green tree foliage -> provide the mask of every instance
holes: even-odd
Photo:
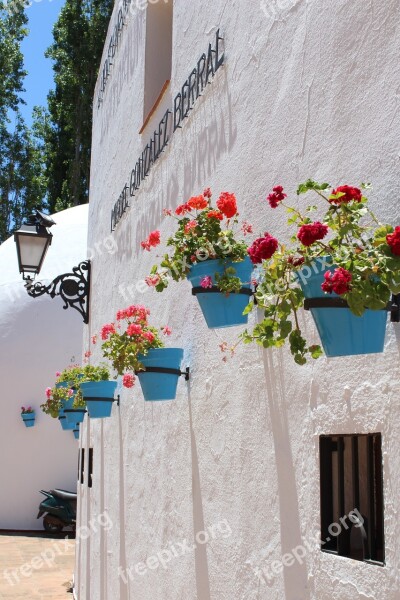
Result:
[[[26,74],[23,65],[23,57],[20,46],[21,42],[27,34],[26,24],[27,18],[24,11],[18,11],[15,13],[6,11],[6,4],[0,0],[0,106],[0,118],[2,122],[7,120],[9,111],[16,110],[21,102],[20,95],[23,90],[23,80]]]
[[[7,11],[4,3],[0,1],[0,243],[7,239],[12,231],[20,226],[24,217],[36,206],[42,206],[45,193],[44,182],[42,175],[41,145],[34,131],[29,131],[19,112],[19,107],[22,102],[23,82],[26,73],[23,66],[23,57],[20,46],[27,32],[26,26],[27,18],[23,10]]]
[[[51,212],[87,202],[89,186],[93,95],[108,25],[113,6],[113,0],[67,0],[53,29],[54,42],[47,52],[47,56],[53,60],[55,87],[48,95],[48,116],[41,114],[38,125],[44,133],[46,176],[48,183],[48,204]]]
[[[42,150],[40,142],[35,136],[35,132],[28,129],[19,113],[15,112],[15,125],[7,124],[3,121],[0,125],[0,193],[1,197],[0,208],[0,243],[8,238],[11,232],[20,227],[24,218],[32,212],[33,208],[43,206],[43,199],[45,195],[45,181],[42,171]]]

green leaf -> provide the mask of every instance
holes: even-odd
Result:
[[[248,315],[253,309],[254,307],[254,303],[252,300],[246,307],[243,312],[242,314],[244,315]]]
[[[349,307],[352,313],[357,316],[362,316],[365,311],[365,304],[364,295],[357,291],[353,291],[348,293],[346,297]]]
[[[309,351],[313,359],[317,359],[324,355],[324,351],[323,350],[320,346],[316,345],[314,346],[310,346]]]
[[[295,362],[300,365],[303,366],[307,361],[305,357],[301,354],[295,354],[294,357]]]
[[[292,325],[291,321],[281,321],[280,326],[280,334],[282,338],[287,338],[287,337],[290,333],[292,330]]]

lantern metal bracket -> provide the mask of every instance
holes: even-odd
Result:
[[[304,302],[304,309],[308,311],[313,308],[349,308],[348,303],[344,299],[335,297],[321,297],[317,298],[307,298]],[[400,294],[392,296],[392,299],[383,310],[391,313],[391,322],[400,323]]]
[[[59,295],[64,303],[63,309],[71,307],[78,311],[81,315],[85,324],[89,322],[90,279],[91,265],[90,260],[82,261],[77,267],[72,267],[72,272],[63,274],[56,277],[48,286],[40,282],[34,282],[32,278],[27,278],[27,282],[25,285],[28,295],[34,299],[48,293],[52,299]]]

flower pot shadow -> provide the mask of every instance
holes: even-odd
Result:
[[[297,546],[304,546],[301,532],[298,495],[296,483],[296,474],[292,452],[292,447],[287,413],[285,388],[286,388],[283,351],[274,352],[261,350],[265,376],[265,387],[271,423],[271,427],[276,465],[279,505],[279,522],[283,524],[280,530],[281,554],[292,553]],[[296,561],[290,568],[284,568],[283,575],[285,594],[284,599],[299,598],[300,592],[302,600],[310,600],[310,594],[306,562],[300,564]],[[274,358],[280,363],[278,367],[274,364]]]
[[[188,395],[189,422],[190,430],[192,469],[193,508],[193,523],[195,556],[195,572],[196,580],[197,600],[211,600],[210,580],[207,553],[207,549],[206,545],[197,543],[196,538],[196,534],[205,530],[204,512],[202,495],[198,453],[195,431],[193,427],[193,420],[190,389]]]

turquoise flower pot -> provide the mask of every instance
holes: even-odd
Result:
[[[79,435],[80,431],[79,427],[74,429],[73,428],[73,432],[75,439],[79,440]]]
[[[21,413],[21,416],[24,423],[26,427],[33,427],[35,424],[35,412],[31,413]]]
[[[145,401],[160,401],[173,400],[176,396],[177,386],[180,375],[167,373],[153,372],[139,372],[137,374],[142,390]],[[183,349],[175,348],[161,348],[157,349],[151,349],[146,356],[139,355],[138,358],[146,368],[163,368],[179,370],[180,371],[183,358]]]
[[[311,310],[325,353],[327,357],[335,357],[377,353],[383,353],[387,321],[387,312],[383,310],[366,310],[363,316],[357,317],[347,308],[313,308]],[[336,267],[332,266],[325,269],[323,259],[314,262],[312,267],[304,267],[300,269],[297,278],[306,298],[339,297],[335,294],[327,294],[321,289],[321,285],[324,281],[324,272],[329,271],[333,272]]]
[[[217,328],[222,328],[245,324],[248,322],[248,315],[242,315],[249,302],[251,297],[251,278],[253,266],[249,257],[246,257],[243,261],[238,262],[215,260],[207,260],[196,264],[191,267],[190,272],[187,277],[194,288],[201,288],[201,282],[204,277],[210,276],[214,286],[216,283],[215,274],[218,273],[222,275],[227,267],[233,267],[236,271],[235,275],[241,279],[242,283],[242,288],[249,289],[249,295],[238,293],[231,293],[228,295],[216,292],[206,288],[200,290],[196,293],[197,299],[206,321],[208,327],[212,329]]]
[[[62,407],[65,409],[72,409],[75,395],[73,395],[67,400],[62,400]],[[69,383],[67,382],[63,382],[61,383],[57,383],[55,387],[58,388],[63,388],[70,389],[71,387]]]
[[[72,430],[75,428],[75,424],[73,423],[68,423],[68,422],[63,410],[60,410],[59,412],[59,416],[58,418],[61,426],[63,430],[67,431],[68,430]]]
[[[64,408],[64,414],[66,417],[68,423],[71,423],[75,425],[84,421],[84,417],[87,411],[84,409]]]
[[[97,382],[86,382],[80,384],[81,391],[87,405],[87,408],[90,418],[103,418],[110,417],[114,400],[114,395],[117,385],[117,383],[113,381],[101,381]]]

